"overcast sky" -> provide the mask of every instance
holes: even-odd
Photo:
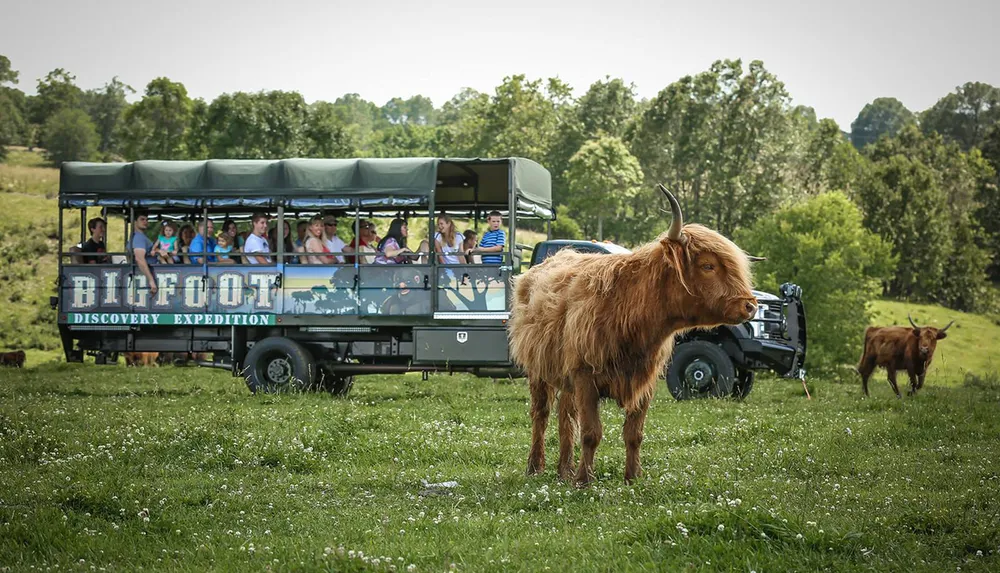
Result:
[[[362,2],[287,0],[279,2],[240,0],[150,2],[145,0],[0,0],[5,20],[0,37],[0,51],[21,74],[20,89],[34,94],[37,80],[58,66],[69,70],[83,89],[99,87],[115,75],[141,92],[148,81],[161,75],[183,83],[191,96],[210,100],[224,92],[280,89],[298,91],[310,102],[353,92],[380,105],[394,96],[427,95],[438,107],[465,86],[491,93],[505,76],[524,72],[530,79],[558,76],[582,95],[591,83],[609,75],[635,84],[639,97],[650,97],[681,76],[706,70],[714,60],[726,58],[758,59],[785,84],[795,103],[813,106],[820,117],[833,117],[846,132],[862,106],[879,96],[895,96],[913,111],[923,110],[962,83],[976,80],[1000,86],[1000,1],[905,2],[896,0],[661,2],[579,0],[575,2],[439,0],[432,2],[393,0]]]

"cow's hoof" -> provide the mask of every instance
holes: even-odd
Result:
[[[530,476],[539,475],[544,472],[544,462],[529,461],[526,471],[526,475]]]

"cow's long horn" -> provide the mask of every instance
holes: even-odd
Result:
[[[953,324],[954,324],[954,320],[951,321],[951,322],[939,331],[939,332],[943,333],[944,332]]]
[[[908,319],[911,325],[916,329],[919,329],[922,328],[915,323],[914,322],[910,316],[909,312],[908,315]]]
[[[682,232],[683,221],[680,204],[664,185],[658,183],[658,187],[667,198],[671,205],[672,223],[668,233],[668,238],[683,243],[685,238]]]

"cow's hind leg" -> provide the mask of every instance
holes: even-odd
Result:
[[[536,475],[544,472],[545,460],[545,436],[553,395],[553,389],[543,381],[537,381],[533,379],[529,381],[531,401],[532,435],[532,443],[528,459],[527,470],[527,475]]]
[[[575,480],[578,486],[586,486],[595,479],[593,467],[596,450],[603,438],[602,427],[599,415],[599,394],[593,380],[584,380],[574,384],[581,438],[581,457]]]
[[[887,377],[890,384],[898,399],[902,397],[898,388],[896,377],[896,372],[895,368],[889,367],[887,370]]]
[[[578,427],[576,400],[575,394],[563,390],[559,396],[558,424],[560,449],[559,453],[558,474],[561,479],[568,480],[572,478],[574,473],[573,455],[576,442],[576,434]]]
[[[643,428],[649,404],[649,399],[642,399],[635,411],[627,412],[623,432],[626,449],[625,484],[631,484],[633,480],[641,474],[640,449],[643,438]]]

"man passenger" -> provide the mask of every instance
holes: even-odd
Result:
[[[189,247],[190,259],[193,264],[202,264],[202,258],[193,254],[198,253],[214,253],[216,245],[216,241],[214,237],[214,222],[210,219],[203,219],[198,224],[198,233],[191,242]],[[212,255],[206,255],[208,262],[216,262],[216,256]]]
[[[332,215],[327,215],[324,219],[325,238],[324,242],[327,248],[330,253],[340,253],[345,251],[346,243],[337,236],[337,219]],[[345,259],[343,255],[333,255],[335,263],[344,263]]]
[[[243,250],[246,262],[250,264],[267,264],[271,263],[271,258],[265,254],[272,252],[266,237],[268,222],[268,215],[258,212],[253,215],[251,219],[252,225],[252,230],[246,239]],[[258,255],[253,253],[263,253]]]
[[[157,256],[153,253],[154,245],[145,233],[148,227],[148,215],[140,212],[135,215],[133,223],[133,235],[126,245],[126,251],[132,251],[135,264],[146,278],[150,294],[155,295],[158,289],[150,266],[157,264]]]
[[[82,262],[86,264],[110,264],[111,260],[110,256],[106,255],[106,246],[105,242],[106,224],[104,220],[99,218],[93,218],[88,221],[88,229],[91,235],[90,239],[81,246],[80,252],[85,253],[92,253],[83,255]]]

